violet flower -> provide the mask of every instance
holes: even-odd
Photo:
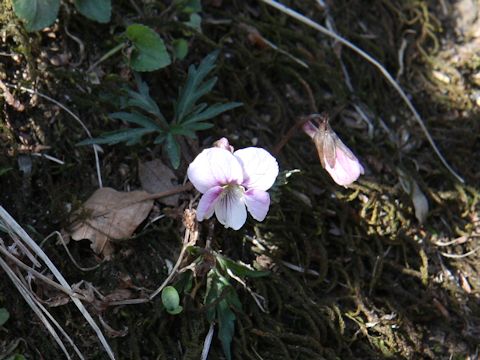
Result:
[[[358,179],[359,176],[365,172],[359,161],[349,148],[343,143],[329,125],[327,115],[310,115],[310,118],[318,121],[319,127],[315,126],[313,122],[309,120],[303,126],[304,132],[312,138],[314,142],[322,165],[336,183],[346,187]]]
[[[203,194],[197,208],[197,217],[198,221],[210,218],[214,212],[220,223],[235,230],[240,229],[246,221],[247,215],[247,209],[254,219],[261,221],[265,219],[270,203],[270,198],[267,191],[273,184],[278,174],[278,164],[274,157],[262,148],[250,147],[233,152],[226,139],[216,143],[220,147],[214,147],[203,150],[189,166],[187,173],[189,179],[197,190]]]

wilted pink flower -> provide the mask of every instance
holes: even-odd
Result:
[[[220,223],[227,227],[237,230],[243,226],[247,217],[247,209],[255,220],[263,221],[268,211],[270,203],[270,198],[267,191],[273,184],[278,174],[278,165],[274,157],[262,148],[251,147],[230,152],[228,146],[208,148],[202,151],[189,166],[187,173],[189,179],[198,191],[202,193],[197,210],[197,216],[198,222],[209,218],[215,213]]]
[[[232,153],[234,152],[234,147],[230,145],[228,139],[227,139],[224,137],[221,138],[213,143],[213,146],[216,147],[225,149]]]
[[[336,183],[343,186],[347,186],[357,180],[360,175],[364,173],[364,169],[356,157],[351,151],[339,138],[329,125],[327,115],[311,115],[310,118],[318,121],[318,129],[311,120],[307,121],[303,126],[304,132],[313,139],[322,165],[331,176]]]

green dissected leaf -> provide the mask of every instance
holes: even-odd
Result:
[[[52,24],[57,17],[60,4],[60,0],[12,0],[13,8],[14,11],[17,16],[24,21],[26,30],[29,31],[38,31]]]
[[[126,34],[127,38],[132,42],[134,49],[130,58],[130,66],[137,71],[153,71],[168,66],[171,62],[170,56],[167,51],[163,41],[155,31],[144,25],[138,24],[134,24],[127,27]]]
[[[201,27],[201,23],[202,19],[200,15],[196,13],[191,13],[190,16],[189,20],[185,22],[185,25],[201,33],[202,31]]]
[[[215,66],[215,62],[218,56],[218,51],[215,51],[204,58],[197,68],[192,64],[189,68],[186,83],[180,91],[179,97],[175,109],[175,122],[182,125],[185,130],[196,131],[207,129],[214,125],[200,122],[208,120],[224,112],[235,108],[243,104],[235,102],[223,104],[216,104],[209,106],[205,103],[195,104],[201,97],[212,91],[217,81],[216,77],[206,80],[205,79]]]
[[[180,146],[171,133],[168,133],[166,137],[166,144],[165,144],[167,152],[168,155],[171,163],[174,169],[178,168],[180,164]]]
[[[236,262],[223,256],[219,254],[216,254],[217,262],[224,271],[230,270],[234,275],[242,277],[250,277],[255,278],[267,276],[271,273],[267,271],[258,271],[250,268],[246,265]]]
[[[199,123],[195,123],[186,125],[184,125],[188,130],[195,131],[199,131],[208,129],[213,127],[214,125],[210,123],[206,123],[200,122]]]
[[[23,355],[19,354],[15,354],[15,355],[9,357],[5,360],[26,360],[26,359]]]
[[[172,42],[173,49],[174,49],[175,58],[181,60],[182,60],[187,56],[188,52],[188,41],[182,38],[181,39],[177,39]]]
[[[1,167],[0,170],[0,176],[2,176],[7,173],[13,169],[12,167]]]
[[[236,102],[229,102],[231,103],[219,104],[215,104],[207,108],[203,111],[196,113],[194,112],[190,115],[186,117],[182,124],[188,124],[198,122],[210,119],[222,113],[233,109],[243,105],[242,103]]]
[[[196,138],[196,135],[194,129],[180,127],[178,126],[172,126],[170,129],[170,133],[174,135],[178,135],[185,136],[192,138]],[[212,124],[208,124],[206,125],[210,125]]]
[[[176,106],[176,115],[175,117],[177,121],[181,121],[185,115],[186,115],[194,108],[195,102],[199,97],[196,94],[206,76],[213,70],[215,62],[220,51],[214,51],[205,57],[197,68],[193,64],[189,68],[187,78],[185,85],[181,90],[179,96]]]
[[[162,131],[162,128],[155,122],[151,119],[141,114],[137,113],[119,112],[109,114],[109,118],[121,120],[139,125],[148,130],[152,130]]]
[[[191,116],[193,114],[197,114],[201,112],[205,109],[207,108],[208,104],[206,103],[201,103],[194,106],[192,111],[189,113],[192,114],[188,116]]]
[[[102,144],[107,144],[111,145],[116,144],[122,142],[126,142],[128,146],[135,144],[139,142],[142,136],[151,132],[155,130],[137,128],[135,129],[124,129],[106,133],[101,135],[99,138],[87,139],[82,141],[77,144],[79,146],[85,145]]]
[[[154,141],[154,144],[160,144],[164,143],[166,139],[167,133],[162,133],[156,137]]]
[[[90,19],[96,21],[100,23],[108,23],[111,18],[111,0],[75,0],[75,6],[80,13]]]
[[[9,317],[10,316],[8,311],[4,308],[0,308],[0,326],[2,326],[8,321]]]
[[[186,13],[196,13],[202,11],[201,0],[176,0],[175,3],[178,9],[183,12]]]
[[[141,77],[136,73],[135,74],[136,83],[139,91],[139,93],[129,89],[128,93],[129,97],[126,103],[126,106],[137,107],[142,109],[156,116],[166,125],[168,125],[164,117],[155,101],[150,97],[149,93],[149,89],[147,83],[142,81]]]

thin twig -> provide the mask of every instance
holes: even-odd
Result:
[[[198,237],[198,230],[191,231],[188,227],[185,231],[185,233],[182,248],[179,255],[176,263],[170,273],[161,285],[149,296],[149,300],[154,299],[173,278],[177,273],[177,271],[181,264],[183,260],[187,248],[195,244]]]
[[[42,157],[53,162],[57,163],[64,166],[65,162],[47,154],[37,153],[33,153],[30,155],[35,156]]]
[[[455,258],[457,259],[467,257],[473,254],[479,250],[480,250],[480,246],[466,253],[460,254],[451,254],[443,252],[440,252],[441,255],[448,258]]]
[[[296,19],[301,22],[334,39],[352,50],[376,67],[399,94],[413,114],[415,119],[420,126],[430,144],[437,156],[445,167],[456,179],[462,183],[465,183],[462,177],[454,171],[440,152],[424,123],[421,117],[403,90],[393,77],[389,73],[379,62],[367,53],[349,41],[310,19],[286,6],[273,0],[259,0]]]
[[[307,116],[301,116],[296,122],[287,132],[277,144],[274,148],[272,152],[275,155],[279,154],[280,151],[295,134],[300,127],[307,122],[307,121],[311,119]]]
[[[58,101],[54,99],[49,96],[32,89],[27,88],[22,86],[16,86],[12,84],[6,84],[6,86],[13,88],[17,88],[30,94],[39,96],[55,104],[61,108],[76,120],[81,126],[84,130],[88,137],[91,139],[93,138],[89,130],[80,118],[64,105]],[[102,176],[101,178],[100,162],[98,152],[97,145],[92,145],[94,151],[95,157],[95,161],[99,186],[100,188],[103,187]]]
[[[62,244],[67,254],[74,265],[80,270],[85,272],[90,271],[92,271],[96,269],[101,265],[99,264],[89,267],[81,267],[77,262],[69,250],[67,245],[64,240],[62,234],[58,231],[54,231],[49,235],[45,238],[43,240],[40,245],[42,247],[45,242],[54,235],[57,235],[58,238]]]

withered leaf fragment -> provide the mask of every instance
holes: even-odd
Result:
[[[71,233],[71,239],[78,240],[87,239],[91,241],[91,248],[98,254],[102,254],[106,259],[110,258],[113,251],[112,242],[128,239],[139,225],[145,220],[152,208],[154,201],[148,193],[143,191],[121,192],[115,190],[111,188],[105,187],[95,191],[92,195],[74,215],[72,218]]]
[[[170,190],[174,187],[173,183],[176,182],[177,178],[173,171],[160,160],[156,159],[151,161],[140,163],[139,168],[139,178],[143,189],[150,193],[159,193],[165,191]],[[173,194],[173,195],[158,199],[159,201],[169,206],[177,206],[179,199],[179,194]]]

